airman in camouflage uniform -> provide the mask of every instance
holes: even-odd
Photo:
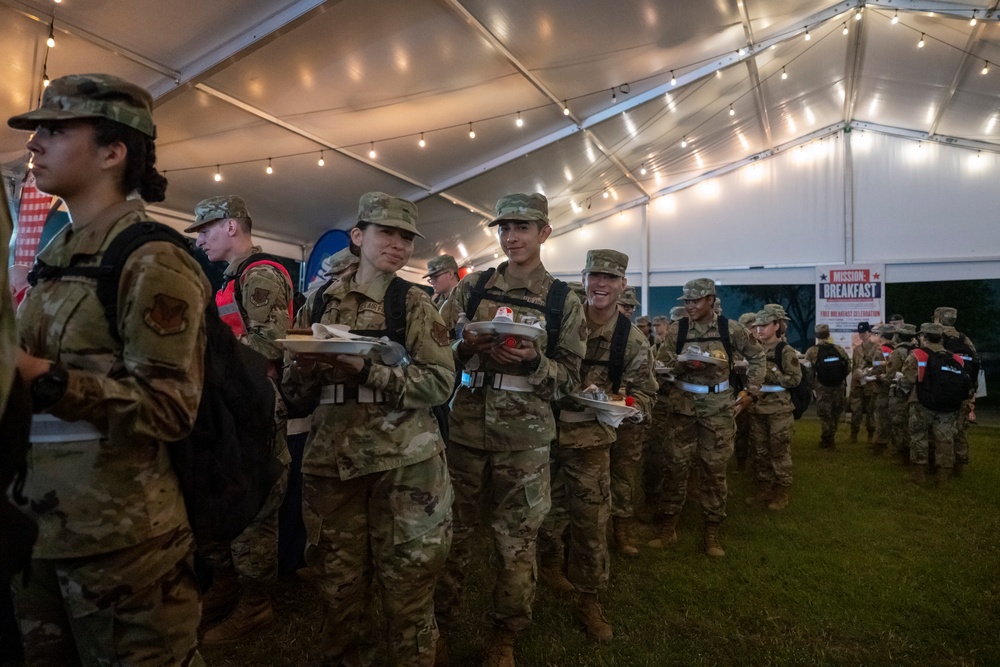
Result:
[[[965,466],[969,461],[969,446],[967,434],[970,424],[970,416],[974,408],[975,399],[973,390],[973,396],[963,403],[962,407],[959,411],[959,420],[955,438],[955,463],[952,471],[955,476],[960,476]],[[935,309],[933,321],[941,324],[944,329],[944,339],[947,343],[948,338],[957,338],[969,348],[971,355],[967,353],[963,358],[966,363],[973,357],[978,357],[976,348],[969,337],[956,329],[954,325],[957,319],[957,309],[950,307],[939,307]],[[978,387],[978,373],[974,373],[977,377],[972,377],[974,390]]]
[[[277,385],[281,377],[283,351],[275,341],[285,337],[290,324],[293,287],[286,272],[276,266],[273,258],[262,255],[262,248],[253,244],[251,217],[245,201],[237,195],[221,195],[202,200],[195,208],[195,221],[184,231],[197,233],[197,246],[203,250],[211,261],[227,261],[223,286],[215,297],[223,321],[230,325],[240,341],[261,354],[271,362],[271,378],[275,385],[275,434],[273,453],[284,469],[254,520],[232,543],[205,546],[200,553],[213,569],[212,585],[203,599],[203,626],[215,623],[201,638],[204,645],[228,644],[258,631],[274,622],[274,612],[265,586],[277,577],[278,515],[288,483],[289,455],[286,437],[286,409]]]
[[[696,360],[680,360],[676,350],[681,322],[672,324],[657,359],[673,370],[677,379],[669,397],[671,419],[674,424],[674,442],[667,456],[665,476],[665,496],[661,505],[666,519],[649,545],[660,549],[675,543],[677,520],[684,503],[690,467],[695,460],[700,470],[700,499],[705,525],[705,550],[710,557],[721,557],[725,555],[718,540],[719,527],[726,515],[726,465],[733,452],[735,431],[734,411],[741,411],[757,400],[764,375],[764,354],[757,340],[739,323],[727,320],[732,350],[748,360],[747,389],[738,396],[735,406],[729,384],[729,369],[731,362],[719,335],[719,316],[713,312],[717,294],[712,279],[702,278],[690,281],[685,285],[682,296],[687,314],[688,331],[680,353],[684,356],[696,345],[715,359],[726,359],[721,365]]]
[[[491,527],[495,576],[490,616],[494,625],[486,650],[486,662],[512,666],[515,635],[530,626],[536,576],[536,534],[550,508],[549,450],[557,435],[550,403],[574,392],[580,387],[580,363],[586,352],[586,327],[579,299],[571,292],[564,299],[559,338],[551,358],[545,353],[549,337],[543,332],[530,346],[520,341],[513,347],[498,345],[494,335],[477,335],[466,326],[462,339],[454,345],[457,362],[466,370],[451,407],[448,462],[456,492],[454,545],[435,597],[436,612],[445,629],[460,607],[465,576],[472,558],[472,537],[483,511]],[[549,236],[547,199],[541,194],[512,194],[499,199],[496,209],[500,243],[508,258],[485,283],[485,293],[475,312],[465,312],[481,273],[467,274],[441,311],[446,324],[452,328],[463,312],[472,323],[491,321],[500,305],[512,308],[516,322],[523,316],[538,317],[554,281],[540,261],[540,246]]]
[[[432,286],[434,290],[433,302],[438,308],[442,307],[460,280],[458,272],[459,268],[454,256],[444,254],[431,259],[427,265],[427,273],[423,276]]]
[[[636,292],[634,287],[626,287],[618,301],[619,311],[631,320],[636,308],[640,305],[640,303],[637,298]]]
[[[318,402],[303,459],[304,519],[308,533],[307,562],[314,571],[325,602],[322,636],[324,660],[332,664],[372,664],[375,643],[369,602],[373,581],[383,603],[390,655],[387,662],[396,665],[433,665],[437,631],[433,611],[433,584],[443,565],[451,543],[453,494],[444,453],[444,443],[431,407],[447,400],[453,386],[454,368],[447,329],[427,294],[412,286],[407,290],[405,347],[411,361],[395,366],[384,365],[376,348],[363,357],[351,355],[297,355],[286,369],[283,386],[295,402],[309,397]],[[357,226],[351,230],[352,247],[359,249],[360,261],[357,272],[311,295],[296,317],[296,327],[307,328],[316,298],[325,301],[321,323],[346,325],[354,330],[386,330],[386,294],[395,272],[410,258],[416,229],[416,206],[409,201],[374,192],[365,194],[360,200]]]
[[[603,416],[569,397],[560,400],[558,442],[551,454],[552,486],[552,507],[538,536],[543,580],[559,590],[579,592],[577,615],[593,638],[603,641],[612,639],[612,629],[596,596],[607,587],[609,568],[607,524],[610,509],[613,514],[612,445],[624,425],[615,426],[602,421]],[[588,298],[584,309],[587,325],[587,352],[581,366],[582,386],[595,386],[611,396],[620,393],[633,397],[638,414],[633,419],[648,421],[657,386],[652,373],[652,359],[649,346],[641,332],[617,312],[617,299],[624,287],[628,256],[613,250],[590,250],[587,255],[584,277]],[[612,340],[617,327],[627,327],[628,335],[617,385],[612,384]],[[627,523],[616,516],[614,533],[620,551],[628,544]],[[567,528],[569,541],[567,577],[562,572],[565,547],[563,535]]]
[[[817,414],[822,424],[821,431],[820,448],[836,450],[836,435],[845,407],[845,388],[843,383],[835,387],[827,387],[817,379],[813,387],[816,400]],[[831,345],[842,359],[850,363],[847,352],[840,346],[830,341],[830,329],[828,324],[815,324],[816,345],[811,346],[806,352],[803,364],[807,365],[815,371],[819,358],[819,350],[821,345]]]
[[[856,444],[863,420],[867,433],[867,442],[871,445],[874,441],[875,422],[874,417],[874,403],[875,387],[873,382],[867,379],[871,374],[876,357],[881,358],[881,352],[871,333],[872,329],[868,322],[864,321],[859,323],[857,330],[861,343],[852,349],[852,371],[849,396],[851,417],[850,444]]]
[[[202,315],[212,290],[195,259],[170,242],[149,242],[132,253],[123,265],[117,326],[122,342],[113,337],[93,279],[49,276],[30,290],[19,312],[17,369],[31,385],[34,403],[33,446],[25,492],[40,529],[29,582],[18,590],[18,605],[29,665],[95,664],[175,665],[203,664],[195,646],[200,607],[192,560],[194,545],[179,485],[168,455],[167,443],[186,436],[194,423],[202,389],[205,334]],[[96,267],[114,238],[132,224],[148,220],[142,200],[125,198],[134,189],[150,201],[162,200],[166,183],[147,157],[153,149],[152,99],[144,89],[110,75],[73,75],[54,80],[44,92],[41,108],[7,120],[11,128],[36,131],[29,140],[38,187],[65,199],[73,221],[38,256],[49,267]],[[117,138],[108,146],[98,146],[97,123]]]
[[[909,392],[910,413],[909,417],[911,482],[923,484],[929,456],[930,439],[934,444],[938,486],[945,486],[951,474],[955,458],[954,441],[957,428],[959,411],[938,411],[927,408],[918,400],[916,384],[924,378],[917,357],[912,351],[904,362],[899,385],[902,390]],[[945,327],[937,323],[923,323],[919,332],[923,335],[922,348],[934,352],[945,351],[942,341]]]
[[[886,361],[886,369],[885,376],[889,384],[888,409],[892,434],[890,439],[904,464],[909,463],[909,407],[908,392],[899,387],[899,380],[902,376],[903,364],[915,346],[916,327],[911,324],[899,323],[894,328],[896,345]]]
[[[872,360],[872,376],[876,379],[872,383],[873,405],[875,428],[874,438],[871,446],[875,455],[880,455],[892,442],[891,417],[889,411],[889,396],[892,377],[887,375],[887,362],[893,348],[893,341],[895,337],[895,328],[888,324],[883,324],[876,327],[875,332],[878,338],[876,342],[876,351]]]
[[[769,509],[778,510],[786,508],[789,502],[789,490],[792,483],[791,443],[794,429],[793,407],[789,391],[801,382],[803,372],[795,350],[789,345],[783,343],[778,360],[778,347],[785,332],[784,309],[770,305],[757,313],[754,324],[756,338],[762,343],[766,359],[765,375],[760,400],[750,408],[750,440],[754,453],[757,484],[757,492],[747,500],[751,504],[766,505]]]

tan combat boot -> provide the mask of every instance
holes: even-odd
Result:
[[[705,549],[707,556],[714,558],[721,558],[726,555],[719,541],[718,537],[720,525],[718,522],[707,522],[705,525],[704,535]]]
[[[640,552],[632,542],[630,538],[629,530],[631,523],[631,519],[626,517],[613,517],[613,526],[614,540],[617,551],[622,555],[628,557],[637,557]]]
[[[557,555],[543,555],[541,560],[540,575],[543,584],[558,594],[566,594],[575,592],[575,587],[566,577],[563,571],[563,559]]]
[[[648,546],[657,549],[663,549],[672,546],[677,543],[678,539],[677,530],[678,516],[675,514],[668,514],[664,516],[664,521],[659,526],[656,537],[648,542]]]
[[[212,583],[208,590],[201,598],[202,615],[200,628],[204,630],[229,615],[235,608],[240,597],[241,589],[240,582],[235,570],[231,568],[213,568]]]
[[[603,642],[611,641],[613,637],[613,630],[598,599],[596,594],[581,594],[575,610],[576,617],[584,626],[589,636],[598,641]]]
[[[772,499],[772,494],[773,492],[771,483],[758,480],[756,488],[753,494],[745,498],[745,503],[748,505],[767,505]]]
[[[789,504],[789,487],[785,486],[776,486],[772,495],[770,501],[767,505],[768,509],[777,511],[785,509]]]
[[[916,485],[924,485],[926,478],[926,474],[925,472],[926,464],[910,464],[910,473],[909,480]]]
[[[204,634],[200,644],[207,646],[215,646],[232,644],[271,625],[276,620],[270,598],[266,591],[263,583],[247,580],[245,584],[236,607],[231,614]]]
[[[514,667],[514,648],[516,635],[513,631],[498,626],[492,630],[484,652],[483,667]]]

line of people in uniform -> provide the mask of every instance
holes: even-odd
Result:
[[[147,218],[141,201],[162,201],[167,182],[156,170],[152,100],[145,90],[109,75],[74,75],[52,81],[38,109],[9,119],[10,127],[34,132],[28,143],[39,188],[64,199],[73,223],[40,254],[40,262],[65,271],[29,291],[19,312],[16,368],[39,413],[25,492],[41,531],[34,557],[34,577],[18,586],[18,607],[30,664],[203,664],[197,643],[225,645],[265,627],[275,616],[265,588],[276,576],[278,510],[291,482],[286,434],[302,434],[301,486],[306,558],[323,597],[322,656],[326,664],[448,665],[448,634],[462,610],[475,533],[482,523],[489,536],[493,581],[483,665],[513,665],[516,638],[531,625],[537,571],[554,590],[574,595],[576,616],[593,639],[610,641],[614,630],[598,597],[609,585],[608,522],[621,555],[637,555],[630,531],[640,495],[642,450],[658,469],[649,488],[657,523],[654,549],[674,544],[692,470],[696,472],[706,554],[724,557],[719,533],[727,508],[726,466],[736,444],[737,418],[746,415],[759,484],[754,500],[779,510],[787,505],[791,481],[789,389],[800,382],[802,369],[795,351],[782,343],[785,312],[771,304],[742,323],[723,317],[712,279],[696,279],[683,286],[683,311],[647,323],[658,333],[655,344],[628,320],[638,301],[626,292],[627,256],[610,248],[588,251],[578,294],[546,272],[539,251],[550,234],[547,200],[540,194],[509,194],[498,200],[493,221],[506,262],[459,278],[454,260],[442,256],[427,266],[435,296],[394,276],[410,259],[419,231],[414,203],[376,191],[362,196],[349,248],[331,259],[327,279],[295,313],[288,272],[253,243],[251,215],[238,196],[211,197],[198,204],[190,231],[210,259],[228,262],[225,287],[214,295],[194,258],[170,243],[148,243],[129,256],[123,270],[114,332],[92,281],[72,278],[73,266],[97,266],[116,235]],[[273,456],[284,470],[247,530],[229,543],[196,548],[212,571],[212,585],[202,595],[192,565],[196,546],[166,448],[192,427],[198,407],[206,335],[202,312],[213,297],[220,315],[241,341],[269,359],[273,386],[280,389]],[[318,324],[395,342],[403,354],[348,354],[289,354],[276,341]],[[389,657],[379,657],[371,596],[381,597]],[[488,324],[498,315],[532,326],[531,334],[499,335]],[[611,417],[602,398],[621,399],[632,409]],[[916,382],[906,357],[898,387]],[[939,444],[939,468],[947,466],[946,446]]]

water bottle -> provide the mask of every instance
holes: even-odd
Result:
[[[462,340],[464,328],[470,321],[467,316],[465,312],[461,312],[458,317],[456,321],[454,329],[457,340]]]

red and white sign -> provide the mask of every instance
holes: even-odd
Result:
[[[18,216],[15,227],[16,235],[14,253],[14,263],[32,265],[35,259],[42,233],[52,202],[52,197],[38,190],[35,184],[34,176],[29,172],[24,183],[18,209]]]

